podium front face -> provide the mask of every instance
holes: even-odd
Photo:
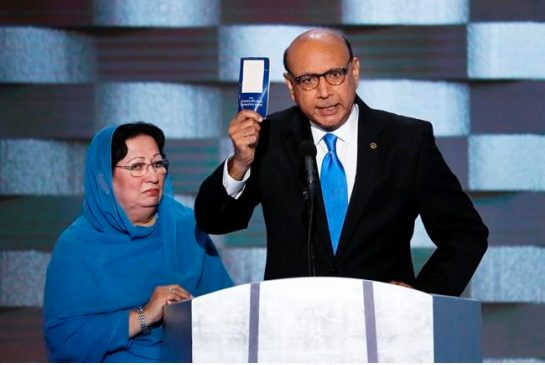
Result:
[[[432,295],[394,285],[356,279],[320,277],[275,280],[237,286],[199,297],[191,301],[166,307],[164,320],[165,326],[166,360],[173,362],[359,362],[478,362],[482,360],[480,349],[480,302],[471,300]]]

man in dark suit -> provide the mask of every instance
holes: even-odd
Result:
[[[317,276],[342,276],[382,281],[415,288],[427,292],[459,296],[471,278],[487,247],[488,230],[437,149],[430,123],[369,108],[356,94],[359,81],[359,59],[353,56],[349,41],[337,31],[321,28],[308,31],[298,36],[284,54],[285,81],[296,106],[274,114],[264,120],[255,112],[243,110],[232,119],[229,134],[234,146],[234,154],[203,182],[195,203],[195,213],[199,227],[208,233],[222,234],[246,228],[255,206],[261,202],[267,230],[267,254],[265,279],[305,276],[314,270]],[[410,242],[418,214],[437,248],[416,278],[414,273],[410,251]],[[309,205],[303,197],[308,195],[308,174],[299,151],[305,140],[317,146],[316,165],[320,179],[313,202],[315,206],[309,238]]]

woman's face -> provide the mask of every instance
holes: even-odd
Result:
[[[144,225],[150,221],[154,216],[163,194],[164,183],[166,175],[154,170],[149,164],[162,160],[162,157],[155,141],[151,136],[145,135],[140,135],[124,141],[127,147],[127,155],[115,165],[117,166],[113,168],[113,187],[115,196],[129,218],[134,225]],[[130,166],[138,163],[144,163],[147,167],[143,176],[139,177],[132,176],[130,171],[118,166]]]

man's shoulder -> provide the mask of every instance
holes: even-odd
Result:
[[[301,117],[301,113],[299,108],[295,105],[292,106],[287,108],[273,113],[268,115],[266,119],[267,120],[271,123],[276,123],[274,124],[283,123],[287,123],[294,118],[299,118]]]
[[[261,135],[260,139],[266,139],[269,135],[271,139],[284,138],[287,132],[303,129],[308,124],[308,120],[296,105],[270,114],[265,119],[261,125]]]

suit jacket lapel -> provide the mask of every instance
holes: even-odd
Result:
[[[305,115],[297,108],[297,112],[289,123],[286,129],[286,137],[284,140],[284,147],[294,173],[298,176],[301,183],[302,189],[305,183],[304,168],[302,159],[299,155],[298,149],[301,142],[305,140],[313,141],[312,133],[310,127],[310,123]],[[322,193],[318,182],[314,203],[314,215],[313,238],[316,250],[326,250],[328,255],[332,258],[333,254],[332,246],[329,234],[327,219],[325,213],[325,208],[323,204]],[[301,192],[301,199],[303,199],[302,190]]]
[[[382,159],[381,145],[378,139],[382,127],[381,123],[373,119],[372,110],[357,96],[357,101],[359,109],[358,128],[358,156],[356,174],[354,186],[348,208],[336,256],[340,256],[345,249],[350,243],[353,238],[365,209],[367,199],[375,183],[379,172]]]
[[[291,120],[287,120],[287,125],[285,137],[282,142],[293,173],[298,176],[300,181],[304,182],[301,169],[303,163],[298,151],[300,143],[304,140],[308,140],[312,141],[312,135],[310,129],[309,122],[305,119],[303,114],[296,107],[296,112]]]

